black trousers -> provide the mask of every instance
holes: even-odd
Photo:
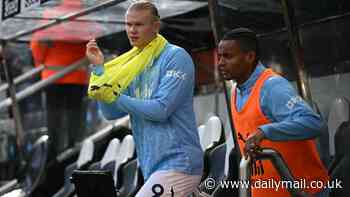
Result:
[[[46,93],[47,117],[47,123],[48,131],[50,138],[50,154],[49,158],[53,158],[66,149],[73,146],[76,142],[82,141],[85,136],[86,109],[86,105],[83,99],[86,94],[86,86],[82,85],[77,85],[69,84],[65,85],[57,84],[47,86]]]

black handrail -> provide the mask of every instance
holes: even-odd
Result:
[[[282,157],[280,153],[272,149],[262,149],[261,151],[257,152],[256,153],[255,160],[270,160],[275,168],[276,168],[280,176],[282,181],[291,182],[292,184],[295,180],[295,179],[292,174],[283,158]],[[247,182],[245,183],[250,183],[251,170],[251,163],[252,159],[249,157],[246,159],[243,157],[240,164],[240,179],[238,180],[245,181]],[[286,188],[291,194],[294,197],[309,197],[311,196],[307,193],[303,191],[298,188],[290,187]],[[251,196],[250,191],[250,187],[246,187],[243,186],[239,187],[240,197],[249,197]]]

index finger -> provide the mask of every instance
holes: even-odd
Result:
[[[89,38],[90,41],[93,40],[97,39],[92,35],[90,35]]]
[[[91,43],[96,43],[96,40],[94,39],[90,39],[92,40],[89,40],[88,44]]]
[[[90,42],[85,46],[89,49],[94,49],[92,48],[97,49],[99,48],[96,42],[90,41],[92,42]]]

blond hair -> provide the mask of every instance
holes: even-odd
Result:
[[[157,8],[152,2],[144,0],[140,0],[142,1],[137,1],[131,4],[128,9],[127,12],[131,11],[132,10],[149,10],[151,14],[154,18],[156,20],[160,20],[160,16]]]

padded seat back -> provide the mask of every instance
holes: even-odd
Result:
[[[200,125],[198,128],[199,135],[201,146],[204,151],[212,147],[217,143],[219,142],[222,134],[222,124],[220,119],[216,116],[211,116],[208,120],[204,125]]]
[[[335,155],[330,168],[330,174],[333,181],[335,182],[339,179],[342,183],[341,184],[342,188],[336,188],[332,189],[331,194],[331,196],[338,197],[346,197],[350,195],[350,154],[349,149],[350,151],[350,121],[346,122],[343,122],[339,128],[338,129],[335,135]]]
[[[116,160],[118,157],[120,145],[120,140],[117,138],[113,138],[115,139],[112,139],[108,145],[108,146],[100,163],[100,167],[101,169],[104,168],[105,165],[111,162]]]
[[[94,152],[94,144],[92,140],[89,139],[85,139],[87,140],[84,140],[80,150],[79,155],[77,161],[69,165],[65,168],[64,177],[64,184],[62,188],[56,193],[55,193],[54,197],[67,197],[71,195],[74,191],[74,185],[70,182],[70,178],[76,169],[80,169],[85,166],[90,162],[93,160]]]
[[[207,179],[209,178],[213,179],[218,183],[219,181],[223,180],[224,176],[224,170],[226,151],[226,144],[224,143],[220,145],[219,145],[212,149],[208,151],[208,165],[209,169]],[[204,186],[206,186],[204,182],[203,181],[200,185],[200,190],[201,192],[205,192],[207,194],[212,194],[215,189],[216,188],[209,189]]]
[[[118,157],[118,159],[121,163],[125,163],[128,160],[133,157],[135,150],[135,145],[134,140],[132,135],[126,135],[123,139],[121,145],[120,144],[120,149]]]
[[[349,121],[349,111],[350,105],[348,100],[344,97],[339,97],[341,98],[336,98],[331,105],[329,114],[328,119],[329,138],[330,154],[332,156],[334,156],[335,152],[335,144],[334,137],[335,139],[335,134],[337,130],[343,122],[345,122]]]
[[[208,145],[209,145],[206,139],[205,138],[206,131],[205,127],[207,126],[204,125],[200,125],[198,128],[198,130],[199,138],[202,149],[203,150],[205,150]]]
[[[93,160],[94,150],[94,144],[92,140],[88,139],[87,139],[85,140],[84,140],[81,148],[77,162],[77,167],[78,169],[82,167],[84,165]]]
[[[238,154],[237,156],[236,151],[237,150],[233,149],[230,151],[229,158],[229,167],[227,177],[225,177],[225,180],[230,181],[237,181],[239,177],[239,172],[238,170],[239,168],[237,160]],[[211,195],[214,197],[233,196],[237,196],[239,195],[238,188],[231,188],[233,187],[226,188],[220,187]]]
[[[31,194],[34,190],[39,184],[43,177],[44,172],[45,170],[48,153],[48,141],[49,137],[47,135],[43,135],[34,143],[31,152],[31,158],[29,163],[29,167],[26,173],[27,173],[26,177],[25,178],[25,190],[27,194]]]
[[[133,157],[135,152],[135,144],[132,135],[126,135],[123,139],[120,146],[118,155],[115,163],[114,172],[114,179],[116,187],[118,188],[118,171],[121,165],[125,163]]]
[[[137,191],[141,188],[140,174],[141,172],[139,168],[137,163],[137,159],[134,159],[124,164],[121,171],[122,179],[122,185],[119,191],[119,197],[128,197],[135,196]]]
[[[330,136],[329,142],[330,144],[330,153],[333,157],[329,170],[330,175],[332,180],[335,181],[339,180],[343,183],[341,184],[342,188],[341,189],[337,188],[332,189],[330,195],[332,197],[344,197],[350,195],[350,173],[350,152],[348,151],[350,148],[350,117],[349,119],[350,111],[350,105],[348,100],[344,97],[340,97],[335,99],[331,106],[331,107],[328,119],[329,136]]]
[[[213,116],[209,118],[206,124],[206,127],[207,133],[210,137],[210,145],[208,146],[213,146],[214,144],[219,142],[222,134],[222,124],[220,118],[216,116]]]

